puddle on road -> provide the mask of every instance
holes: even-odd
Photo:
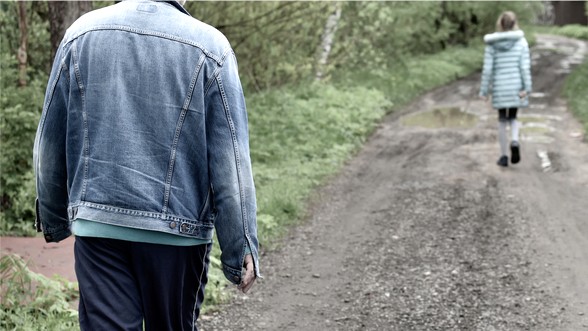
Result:
[[[522,141],[543,144],[549,144],[554,143],[555,139],[551,137],[539,135],[522,135],[521,138]]]
[[[523,133],[534,134],[545,134],[550,133],[555,131],[555,128],[545,123],[535,122],[532,122],[528,123],[523,123],[523,124],[520,129]]]
[[[452,107],[448,108],[440,108],[425,112],[422,112],[406,116],[402,118],[401,123],[405,126],[432,128],[469,128],[474,127],[478,120],[477,116],[461,111],[461,109],[457,107]]]
[[[522,127],[521,130],[522,133],[532,135],[539,135],[546,134],[552,132],[549,128],[541,127],[537,127],[539,126],[535,127]]]
[[[518,119],[518,121],[524,124],[527,123],[546,123],[550,120],[549,119],[545,117],[531,116],[519,116]]]

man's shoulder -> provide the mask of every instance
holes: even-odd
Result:
[[[230,44],[224,34],[214,27],[188,15],[164,3],[151,2],[147,4],[154,6],[152,10],[157,11],[152,15],[139,14],[136,7],[142,2],[130,2],[128,3],[121,3],[95,10],[85,14],[75,21],[67,31],[65,37],[66,43],[90,31],[101,30],[123,30],[147,36],[151,35],[176,41],[194,46],[219,59],[231,49]]]

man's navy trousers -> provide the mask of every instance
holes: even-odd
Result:
[[[204,288],[207,282],[209,255],[212,245],[208,244],[192,246],[178,246],[144,243],[92,237],[76,237],[75,246],[75,269],[79,284],[80,297],[79,306],[80,330],[109,330],[143,330],[143,325],[146,331],[181,330],[196,330],[196,322],[204,296]]]

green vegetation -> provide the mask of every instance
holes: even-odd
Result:
[[[73,304],[78,298],[78,292],[75,284],[62,279],[49,279],[28,269],[25,263],[20,257],[13,255],[5,255],[0,258],[0,295],[1,299],[0,320],[0,330],[44,330],[48,331],[59,330],[79,330],[77,310],[73,309]]]
[[[0,234],[33,235],[34,205],[34,179],[32,167],[32,148],[48,76],[46,72],[50,58],[50,53],[48,43],[49,33],[47,29],[48,23],[35,16],[31,15],[33,19],[29,28],[31,32],[29,38],[34,41],[45,40],[47,42],[31,43],[29,59],[30,64],[27,71],[29,77],[28,86],[19,87],[17,83],[18,79],[18,64],[15,51],[18,47],[18,26],[15,13],[3,9],[8,6],[15,4],[3,2],[0,6],[0,25],[2,35],[0,39],[0,200]]]
[[[563,94],[567,98],[569,107],[574,114],[583,125],[585,134],[588,134],[588,93],[586,92],[588,89],[588,61],[584,61],[584,63],[577,67],[567,79],[564,88]]]
[[[536,33],[551,34],[560,35],[572,38],[588,40],[588,26],[581,25],[575,24],[569,24],[571,25],[559,26],[533,26],[532,31]]]
[[[563,95],[567,98],[570,109],[582,124],[584,128],[584,132],[588,134],[588,95],[586,92],[588,88],[588,61],[584,61],[584,63],[577,67],[567,79],[563,91]],[[554,34],[579,39],[588,40],[588,26],[574,24],[558,27],[533,27],[536,33]],[[588,11],[588,2],[587,9]]]
[[[588,61],[584,61],[584,63],[577,67],[567,79],[563,91],[563,95],[567,98],[570,109],[582,124],[584,128],[584,132],[588,134],[588,95],[586,91],[588,88]],[[588,26],[585,26],[573,24],[560,27],[534,27],[534,31],[538,33],[555,34],[578,39],[588,40]]]

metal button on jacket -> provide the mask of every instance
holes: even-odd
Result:
[[[176,226],[177,225],[175,221],[171,221],[173,222],[170,222],[169,227],[172,229],[174,229]]]

